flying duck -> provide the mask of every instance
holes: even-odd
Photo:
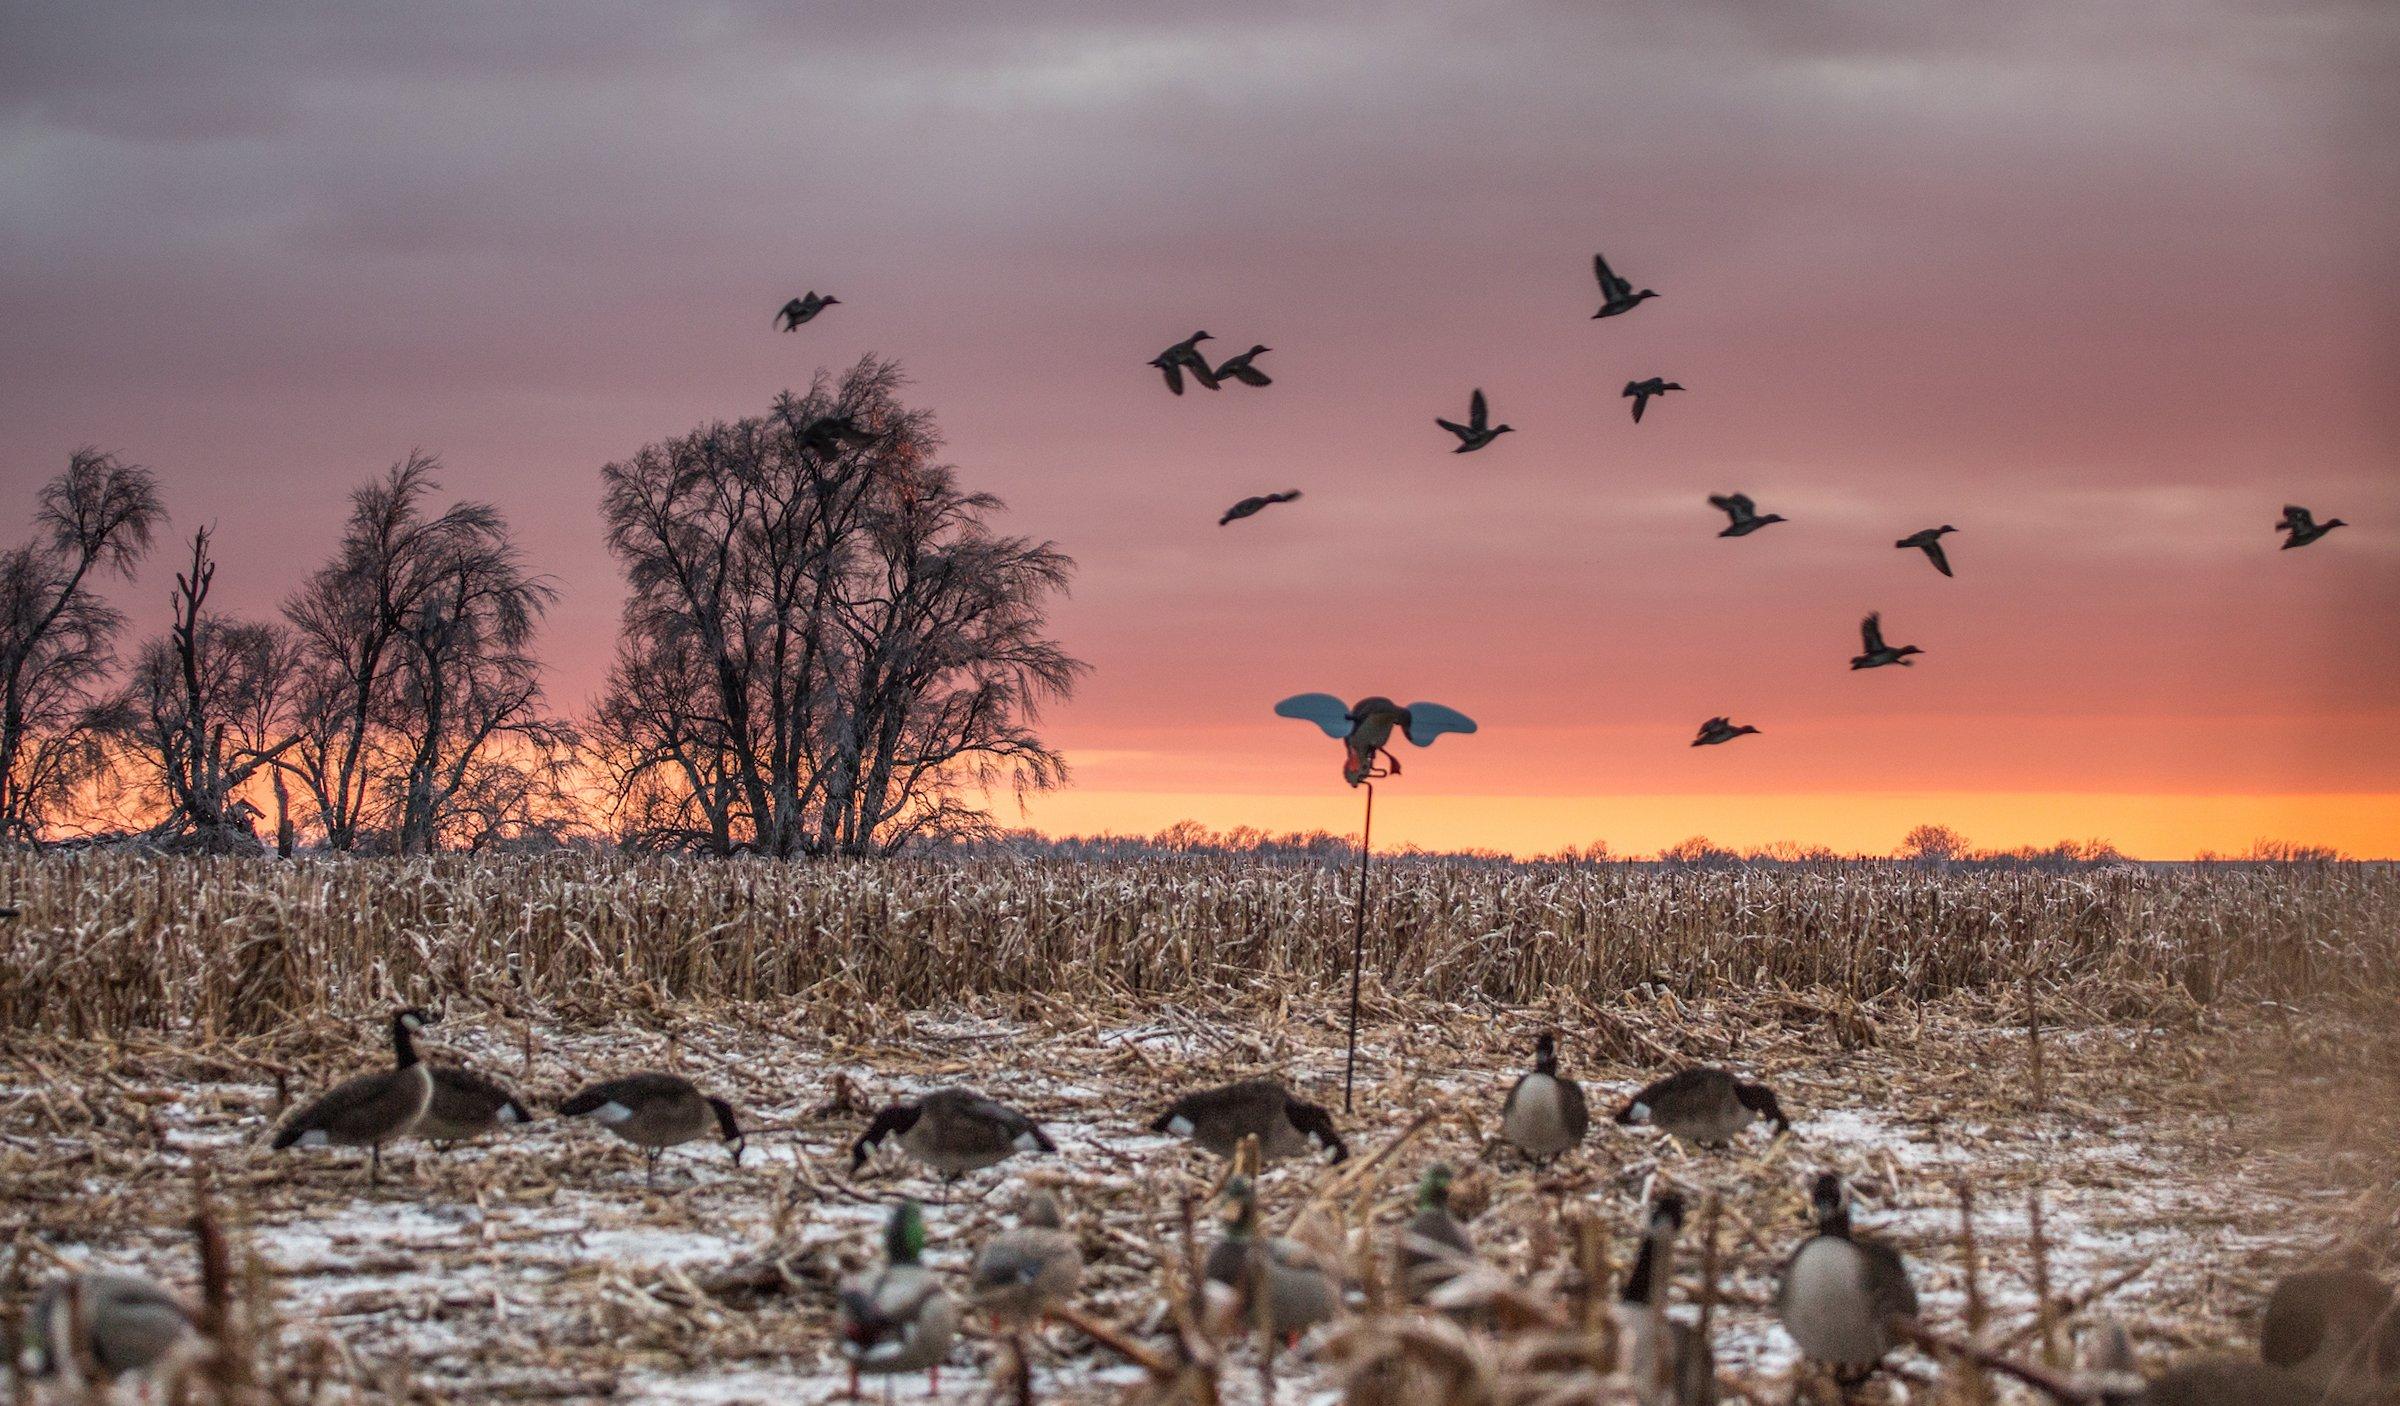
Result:
[[[36,1298],[26,1319],[28,1375],[36,1379],[56,1376],[87,1355],[106,1380],[151,1369],[165,1360],[192,1330],[192,1318],[180,1300],[156,1282],[127,1272],[89,1271],[49,1284]],[[77,1323],[82,1329],[80,1346],[70,1339]]]
[[[586,1087],[558,1105],[561,1116],[572,1118],[596,1116],[601,1124],[620,1138],[643,1149],[646,1160],[646,1185],[655,1186],[656,1166],[663,1151],[707,1135],[713,1129],[728,1144],[737,1167],[746,1148],[746,1137],[738,1125],[733,1108],[724,1099],[704,1095],[687,1079],[670,1073],[643,1072]]]
[[[1448,1282],[1476,1254],[1472,1240],[1449,1206],[1453,1171],[1444,1163],[1429,1164],[1420,1180],[1416,1212],[1401,1228],[1395,1248],[1401,1287],[1411,1300],[1419,1299]]]
[[[1632,1096],[1614,1118],[1618,1125],[1654,1126],[1686,1143],[1710,1146],[1724,1145],[1756,1119],[1771,1121],[1777,1132],[1788,1132],[1791,1126],[1772,1090],[1762,1083],[1746,1082],[1719,1068],[1697,1067],[1683,1070],[1657,1081]]]
[[[838,304],[840,299],[830,296],[821,297],[811,289],[805,296],[791,299],[778,312],[773,320],[782,324],[782,330],[788,333],[811,321],[827,307]]]
[[[1717,535],[1728,538],[1745,536],[1768,525],[1788,520],[1777,514],[1757,515],[1753,500],[1746,495],[1737,493],[1728,495],[1710,495],[1708,500],[1710,504],[1728,515],[1731,523]]]
[[[1219,381],[1207,360],[1198,350],[1198,343],[1212,338],[1203,330],[1163,351],[1148,364],[1160,369],[1170,391],[1179,396],[1184,393],[1183,373],[1188,370],[1199,383],[1212,390],[1218,389]]]
[[[1649,398],[1673,391],[1682,391],[1686,389],[1678,383],[1667,381],[1661,377],[1654,376],[1645,380],[1627,382],[1622,396],[1633,398],[1632,417],[1637,424],[1641,421]]]
[[[837,1310],[841,1351],[850,1366],[850,1396],[857,1397],[857,1377],[861,1372],[886,1376],[922,1370],[929,1372],[929,1395],[939,1391],[938,1369],[956,1334],[960,1316],[957,1302],[921,1262],[926,1237],[922,1208],[915,1200],[903,1199],[890,1211],[885,1231],[885,1266],[850,1277],[838,1291]]]
[[[1320,1147],[1333,1153],[1328,1164],[1339,1164],[1349,1155],[1325,1108],[1297,1098],[1276,1080],[1259,1077],[1189,1094],[1178,1099],[1148,1125],[1152,1132],[1188,1138],[1216,1156],[1231,1159],[1245,1135],[1258,1137],[1262,1162],[1307,1155]]]
[[[1230,379],[1255,387],[1272,385],[1272,379],[1253,365],[1255,357],[1273,349],[1263,345],[1255,345],[1248,351],[1238,355],[1217,366],[1213,373],[1219,382]]]
[[[2288,533],[2283,549],[2306,546],[2318,540],[2335,528],[2348,525],[2343,519],[2331,518],[2320,524],[2314,521],[2309,509],[2295,505],[2288,505],[2283,509],[2284,517],[2275,524],[2276,529]]]
[[[854,415],[821,416],[810,421],[800,432],[800,440],[803,447],[821,458],[831,457],[846,447],[857,447],[872,443],[876,437],[873,432],[859,427]]]
[[[1046,1307],[1071,1295],[1082,1277],[1083,1259],[1077,1238],[1066,1229],[1062,1209],[1052,1192],[1037,1188],[1027,1194],[1016,1226],[991,1237],[978,1251],[969,1274],[970,1302],[1000,1321],[1021,1328],[1040,1316]]]
[[[1783,1265],[1775,1297],[1776,1316],[1797,1347],[1807,1358],[1833,1366],[1839,1379],[1855,1382],[1869,1374],[1897,1341],[1888,1320],[1917,1315],[1918,1300],[1905,1263],[1898,1251],[1881,1241],[1856,1237],[1852,1230],[1847,1190],[1839,1176],[1828,1171],[1817,1176],[1811,1189],[1817,1232],[1797,1247]]]
[[[1851,669],[1856,670],[1880,667],[1895,664],[1911,667],[1909,657],[1924,652],[1916,646],[1889,647],[1884,641],[1880,626],[1880,612],[1870,612],[1862,622],[1862,638],[1864,652],[1851,661]]]
[[[1057,1148],[1038,1125],[1021,1113],[965,1088],[942,1088],[915,1102],[897,1102],[881,1110],[852,1147],[852,1171],[865,1166],[873,1148],[889,1137],[917,1159],[952,1181],[969,1172],[992,1166],[1019,1152],[1055,1152]]]
[[[1896,542],[1895,547],[1901,549],[1916,548],[1922,550],[1938,571],[1946,577],[1953,575],[1940,540],[1942,536],[1957,530],[1954,526],[1945,525],[1938,527],[1921,530]]]
[[[1233,1212],[1223,1237],[1212,1246],[1205,1260],[1206,1279],[1233,1289],[1243,1325],[1254,1323],[1259,1291],[1263,1289],[1266,1327],[1288,1344],[1310,1327],[1334,1317],[1341,1305],[1341,1286],[1312,1250],[1300,1242],[1282,1237],[1258,1238],[1255,1186],[1249,1176],[1237,1175],[1229,1180],[1224,1195]]]
[[[1504,1102],[1501,1127],[1503,1139],[1529,1155],[1550,1160],[1580,1144],[1588,1132],[1589,1115],[1586,1097],[1579,1083],[1558,1073],[1555,1034],[1546,1030],[1536,1038],[1532,1070],[1520,1076],[1509,1091]]]
[[[1383,696],[1371,696],[1351,705],[1327,693],[1306,693],[1281,700],[1273,710],[1278,716],[1313,722],[1329,736],[1345,741],[1344,779],[1353,786],[1382,775],[1400,775],[1400,765],[1385,746],[1396,728],[1414,745],[1426,747],[1444,733],[1474,734],[1478,725],[1470,718],[1443,705],[1421,701],[1402,707]],[[1379,755],[1389,771],[1377,770],[1376,761]]]
[[[2258,1352],[2263,1361],[2289,1371],[2317,1396],[2337,1401],[2379,1399],[2389,1386],[2400,1385],[2400,1309],[2388,1284],[2356,1267],[2295,1272],[2278,1282],[2262,1310]]]
[[[1254,515],[1268,506],[1296,500],[1302,496],[1300,489],[1295,489],[1282,492],[1244,498],[1228,509],[1220,519],[1220,526]]]
[[[1453,453],[1465,454],[1486,446],[1501,434],[1513,431],[1513,427],[1505,424],[1495,426],[1488,426],[1488,408],[1484,393],[1478,388],[1472,392],[1468,424],[1462,425],[1437,417],[1436,424],[1458,437],[1460,443]]]
[[[1615,1314],[1620,1333],[1623,1370],[1643,1406],[1711,1406],[1717,1397],[1712,1350],[1693,1327],[1665,1316],[1666,1298],[1673,1281],[1672,1252],[1686,1215],[1682,1197],[1670,1192],[1661,1195],[1652,1207],[1635,1262],[1623,1286]]]
[[[1722,744],[1739,736],[1757,734],[1761,731],[1752,725],[1733,726],[1728,718],[1719,716],[1704,722],[1691,746],[1696,747]]]
[[[428,1066],[433,1084],[428,1105],[413,1130],[415,1136],[442,1144],[471,1140],[505,1127],[531,1121],[531,1112],[505,1085],[475,1071],[457,1065],[439,1064]]]
[[[380,1147],[409,1134],[428,1108],[432,1090],[430,1071],[417,1056],[411,1035],[438,1018],[420,1009],[408,1007],[393,1014],[390,1026],[394,1065],[391,1069],[360,1075],[342,1082],[286,1119],[270,1143],[276,1151],[293,1147],[366,1146],[370,1147],[370,1184],[380,1183]]]
[[[1604,298],[1601,308],[1592,316],[1596,319],[1612,317],[1631,311],[1643,300],[1659,296],[1654,290],[1644,289],[1635,293],[1629,280],[1616,276],[1602,254],[1594,254],[1594,270]]]

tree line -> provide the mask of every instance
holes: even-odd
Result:
[[[182,539],[164,629],[120,650],[131,623],[103,592],[149,558],[169,520],[156,474],[113,454],[84,448],[39,492],[32,539],[0,556],[0,840],[19,845],[112,841],[200,851],[424,853],[589,839],[704,854],[859,855],[987,831],[986,793],[1061,785],[1067,768],[1035,730],[1043,706],[1066,696],[1086,668],[1046,635],[1046,606],[1067,588],[1073,564],[1053,544],[995,532],[996,498],[962,488],[928,413],[901,405],[901,368],[873,357],[779,397],[767,413],[648,445],[601,470],[605,534],[630,589],[606,686],[586,717],[564,717],[546,698],[534,643],[556,588],[529,568],[504,517],[488,503],[443,500],[438,460],[415,452],[357,490],[332,553],[266,620],[238,619],[210,605],[219,565],[208,526]]]

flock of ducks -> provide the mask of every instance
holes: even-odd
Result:
[[[978,1246],[959,1295],[922,1261],[928,1235],[923,1203],[902,1197],[887,1210],[881,1263],[840,1283],[834,1306],[839,1349],[856,1396],[859,1377],[927,1373],[930,1391],[969,1311],[986,1316],[1025,1374],[1024,1335],[1071,1299],[1083,1277],[1082,1249],[1056,1193],[1038,1185],[1024,1193],[1016,1223]],[[1213,1322],[1263,1329],[1270,1350],[1344,1314],[1348,1285],[1341,1267],[1308,1243],[1260,1232],[1256,1175],[1273,1162],[1351,1156],[1330,1111],[1263,1076],[1181,1095],[1147,1124],[1229,1162],[1221,1188],[1222,1228],[1203,1265]],[[2260,1358],[2194,1358],[2152,1381],[2135,1374],[2120,1329],[2103,1330],[2073,1400],[2170,1406],[2364,1406],[2400,1390],[2400,1314],[2390,1285],[2358,1269],[2295,1273],[2276,1287],[2261,1319]],[[1771,1308],[1798,1351],[1847,1386],[1866,1379],[1911,1332],[1920,1306],[1909,1263],[1896,1247],[1854,1228],[1851,1192],[1839,1175],[1822,1171],[1809,1183],[1813,1228],[1782,1260]],[[531,1120],[526,1105],[497,1081],[458,1066],[426,1064],[411,1038],[435,1017],[411,1007],[390,1018],[393,1065],[346,1080],[281,1121],[272,1148],[366,1147],[372,1184],[384,1145],[410,1136],[442,1143],[483,1136]],[[49,1285],[32,1306],[26,1368],[41,1377],[72,1361],[110,1378],[158,1367],[194,1334],[192,1313],[169,1290],[136,1275],[91,1271]],[[1663,1192],[1648,1206],[1635,1263],[1618,1290],[1619,1366],[1643,1406],[1714,1406],[1718,1377],[1706,1335],[1664,1313],[1685,1203]],[[887,1143],[950,1182],[1024,1154],[1056,1154],[1058,1147],[1026,1114],[967,1089],[945,1088],[879,1110],[850,1148],[854,1172]],[[557,1105],[562,1117],[590,1119],[646,1154],[645,1183],[655,1186],[659,1153],[715,1135],[740,1162],[747,1140],[732,1106],[674,1074],[643,1072],[587,1086]],[[1632,1094],[1613,1113],[1616,1125],[1654,1130],[1695,1149],[1723,1148],[1758,1124],[1780,1139],[1794,1128],[1773,1088],[1715,1067],[1679,1069]],[[1473,1234],[1450,1207],[1451,1168],[1437,1162],[1420,1173],[1416,1209],[1391,1241],[1395,1280],[1414,1303],[1472,1317],[1454,1288],[1499,1273],[1479,1261]],[[1561,1071],[1556,1034],[1540,1033],[1528,1068],[1500,1099],[1498,1142],[1542,1166],[1578,1149],[1592,1129],[1583,1087]]]

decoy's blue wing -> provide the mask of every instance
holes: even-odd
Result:
[[[1347,737],[1351,731],[1350,706],[1343,700],[1327,693],[1305,693],[1285,699],[1275,705],[1274,712],[1279,716],[1311,722],[1317,725],[1328,735],[1338,739]]]
[[[1419,701],[1408,706],[1407,738],[1418,747],[1429,746],[1435,738],[1446,733],[1475,733],[1478,725],[1464,714],[1440,704]]]

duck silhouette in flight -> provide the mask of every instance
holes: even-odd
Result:
[[[1489,444],[1500,435],[1512,431],[1513,427],[1506,424],[1490,427],[1486,397],[1479,388],[1472,392],[1468,423],[1463,425],[1437,417],[1436,424],[1459,438],[1461,444],[1452,452],[1463,454],[1477,450]]]
[[[1621,315],[1634,309],[1644,300],[1659,296],[1654,290],[1646,289],[1635,292],[1630,281],[1617,276],[1610,267],[1603,255],[1594,254],[1594,270],[1604,298],[1603,306],[1592,316],[1597,319]]]
[[[1211,390],[1219,389],[1219,380],[1206,358],[1198,349],[1198,343],[1211,339],[1210,334],[1203,330],[1163,351],[1148,364],[1160,369],[1169,389],[1178,396],[1184,394],[1184,373],[1188,371],[1200,384]]]
[[[1737,493],[1728,495],[1709,495],[1710,504],[1728,515],[1731,523],[1717,535],[1728,538],[1745,536],[1768,525],[1786,521],[1780,514],[1756,514],[1755,503],[1746,495]]]
[[[811,321],[827,307],[839,304],[840,299],[830,296],[821,297],[811,289],[805,296],[791,299],[778,311],[773,321],[781,323],[783,332],[791,332]]]
[[[2285,531],[2288,535],[2282,549],[2287,550],[2308,545],[2320,539],[2335,528],[2349,525],[2343,519],[2331,518],[2320,524],[2314,521],[2310,510],[2296,505],[2286,505],[2283,511],[2284,517],[2275,524],[2277,530]]]
[[[1696,747],[1722,744],[1742,735],[1758,734],[1760,730],[1750,725],[1733,726],[1727,717],[1715,717],[1704,722],[1691,746]]]
[[[1958,530],[1954,526],[1945,525],[1938,527],[1921,530],[1896,542],[1894,547],[1902,549],[1916,548],[1921,549],[1939,572],[1946,577],[1954,576],[1939,539],[1944,535]]]
[[[1622,396],[1633,398],[1632,417],[1635,423],[1640,423],[1648,402],[1652,397],[1685,390],[1679,383],[1668,381],[1661,377],[1654,376],[1645,380],[1627,382]]]
[[[1229,359],[1215,368],[1213,374],[1218,381],[1235,380],[1252,387],[1264,387],[1272,384],[1272,378],[1254,365],[1254,358],[1273,349],[1264,345],[1254,345],[1251,349]]]
[[[1881,631],[1879,612],[1871,612],[1862,621],[1862,640],[1865,652],[1851,660],[1852,670],[1873,668],[1896,664],[1907,666],[1911,664],[1910,656],[1924,653],[1916,646],[1891,647],[1886,644]]]
[[[1293,489],[1288,491],[1244,498],[1228,509],[1220,519],[1220,527],[1237,520],[1256,514],[1268,506],[1296,500],[1302,496],[1300,489]]]
[[[1400,775],[1399,761],[1385,748],[1395,729],[1416,746],[1426,747],[1444,733],[1476,733],[1476,721],[1444,705],[1420,701],[1403,707],[1387,697],[1371,696],[1349,705],[1333,694],[1305,693],[1285,699],[1274,706],[1276,715],[1307,721],[1345,744],[1344,780],[1354,787],[1381,775]],[[1387,765],[1383,770],[1376,767],[1378,756]]]

